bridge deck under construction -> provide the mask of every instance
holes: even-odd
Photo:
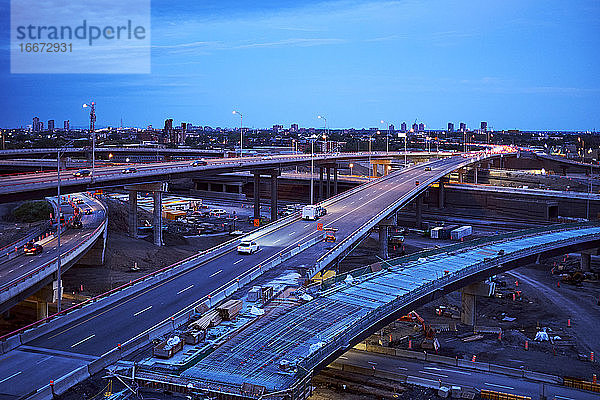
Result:
[[[238,392],[243,383],[262,386],[269,392],[284,390],[305,377],[317,364],[338,350],[347,348],[354,338],[382,319],[410,306],[413,301],[450,282],[505,262],[520,258],[527,252],[534,254],[556,247],[559,242],[564,245],[600,240],[600,225],[585,225],[546,233],[541,229],[523,235],[507,234],[494,241],[477,241],[392,260],[380,271],[353,277],[349,275],[336,277],[336,283],[324,290],[313,300],[300,305],[281,308],[278,313],[268,314],[195,365],[181,374],[197,387],[216,388],[220,391]],[[290,362],[291,368],[281,367]]]

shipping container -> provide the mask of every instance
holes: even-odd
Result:
[[[459,240],[472,234],[472,227],[470,226],[463,226],[451,231],[451,239],[454,240]]]
[[[432,228],[430,232],[430,235],[432,239],[439,239],[440,237],[440,232],[442,229],[442,227],[434,227],[436,228]]]

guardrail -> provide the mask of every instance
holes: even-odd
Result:
[[[7,261],[23,253],[23,246],[30,241],[41,237],[51,226],[50,221],[46,221],[27,233],[26,236],[10,244],[3,247],[0,251],[0,263]]]
[[[327,253],[318,259],[314,266],[308,270],[308,275],[313,276],[332,262],[351,246],[351,244],[357,241],[372,229],[382,220],[397,209],[404,203],[415,197],[421,192],[425,191],[429,185],[438,180],[440,176],[443,176],[457,169],[479,161],[486,160],[478,157],[477,159],[470,159],[448,168],[439,176],[433,176],[411,190],[395,202],[391,204],[368,221],[360,228],[342,240]],[[400,171],[390,174],[394,177],[402,171]]]
[[[94,177],[75,177],[67,175],[61,178],[62,183],[65,187],[71,182],[78,184],[89,185],[112,181],[117,177],[131,179],[147,177],[151,177],[164,174],[194,172],[206,170],[217,169],[220,167],[232,167],[236,168],[264,166],[266,168],[275,164],[294,164],[300,162],[309,162],[312,158],[314,161],[335,160],[349,158],[388,157],[397,157],[403,155],[403,152],[386,152],[356,153],[335,153],[311,155],[275,156],[270,158],[260,157],[224,158],[210,163],[206,166],[195,167],[191,167],[188,162],[175,162],[170,166],[161,165],[160,170],[144,171],[138,171],[137,173],[123,177],[121,173],[115,171],[101,176],[102,169],[98,168]],[[38,189],[40,185],[53,187],[56,180],[56,174],[51,173],[45,175],[49,179],[37,180],[33,183],[25,180],[21,181],[4,182],[0,182],[0,187],[13,186],[34,186],[34,189]]]
[[[123,293],[126,289],[135,288],[135,291],[131,291],[128,295],[132,295],[139,290],[143,290],[147,285],[137,288],[135,286],[155,278],[159,281],[172,276],[177,273],[183,273],[189,269],[194,267],[236,247],[243,238],[251,237],[260,231],[260,236],[265,235],[278,228],[300,219],[300,213],[298,212],[270,223],[262,227],[252,231],[246,235],[231,240],[158,270],[87,300],[57,313],[0,337],[0,341],[5,340],[10,337],[57,319],[59,317],[81,309],[118,293]],[[327,205],[351,195],[383,180],[391,178],[391,174],[354,188],[325,200],[318,204]],[[415,165],[402,171],[416,169]],[[354,153],[341,153],[353,155]],[[371,155],[381,154],[376,152]],[[152,284],[157,283],[153,279]],[[388,153],[380,153],[387,155]]]
[[[384,305],[371,311],[363,318],[355,321],[349,325],[347,329],[337,335],[334,339],[300,362],[303,371],[311,371],[324,360],[336,352],[348,348],[353,339],[372,326],[412,303],[452,283],[466,278],[472,275],[505,263],[540,253],[549,247],[556,248],[598,239],[598,234],[588,234],[580,236],[567,238],[550,243],[536,245],[497,257],[472,264],[462,269],[430,281],[412,290]],[[581,228],[596,227],[599,224],[579,224]],[[563,231],[568,228],[562,227],[552,229],[547,233]],[[305,374],[299,371],[298,378],[302,378]],[[524,237],[531,236],[525,233]],[[333,288],[329,290],[337,290]]]

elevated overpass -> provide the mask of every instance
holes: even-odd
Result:
[[[241,239],[237,239],[188,259],[172,267],[111,292],[109,296],[98,298],[77,309],[67,310],[61,315],[52,317],[2,339],[2,351],[7,354],[0,356],[0,377],[12,375],[21,371],[32,378],[13,386],[9,380],[0,386],[13,395],[22,395],[40,389],[40,393],[48,390],[47,383],[50,379],[56,380],[74,371],[97,372],[98,366],[108,365],[179,323],[185,321],[195,307],[206,302],[212,304],[245,285],[270,268],[288,268],[292,265],[307,265],[307,275],[313,272],[311,267],[317,263],[321,267],[340,259],[362,238],[366,231],[426,190],[427,185],[460,168],[501,156],[494,154],[479,154],[469,158],[458,156],[438,160],[400,170],[327,200],[323,204],[329,212],[318,222],[339,228],[337,235],[341,242],[332,250],[321,241],[322,233],[316,229],[316,223],[301,220],[298,215],[288,217],[255,232],[250,235],[261,247],[261,251],[248,256],[239,256],[234,250]],[[52,355],[53,370],[44,369],[46,355]],[[24,359],[30,360],[28,368],[21,363]]]
[[[7,310],[40,290],[57,279],[57,258],[58,252],[56,235],[52,236],[40,242],[45,250],[39,255],[29,256],[21,254],[0,263],[0,313]],[[96,199],[83,195],[73,196],[82,199],[83,203],[78,205],[82,210],[91,209],[91,214],[82,216],[83,229],[67,229],[61,235],[61,268],[63,272],[67,270],[82,257],[99,241],[100,252],[103,252],[107,231],[107,215],[104,206]],[[49,303],[53,302],[51,292],[48,299],[38,302],[44,306],[40,310],[40,316],[47,317]]]
[[[584,223],[540,228],[482,239],[402,257],[338,276],[322,284],[321,290],[314,299],[296,307],[290,306],[249,326],[199,362],[176,377],[168,377],[171,388],[189,394],[189,387],[200,393],[253,399],[262,391],[270,398],[305,399],[310,392],[310,378],[313,372],[323,367],[369,335],[417,306],[431,301],[440,296],[517,266],[541,254],[548,256],[598,247],[600,243],[600,223]],[[146,386],[149,382],[158,387],[166,383],[164,375],[150,369],[136,370],[136,382]],[[287,373],[281,371],[281,365],[287,364],[293,366]],[[254,393],[244,388],[261,389]]]

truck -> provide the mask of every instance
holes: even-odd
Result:
[[[307,205],[302,208],[302,219],[305,220],[316,220],[322,216],[326,215],[326,210],[324,207],[316,205]]]

